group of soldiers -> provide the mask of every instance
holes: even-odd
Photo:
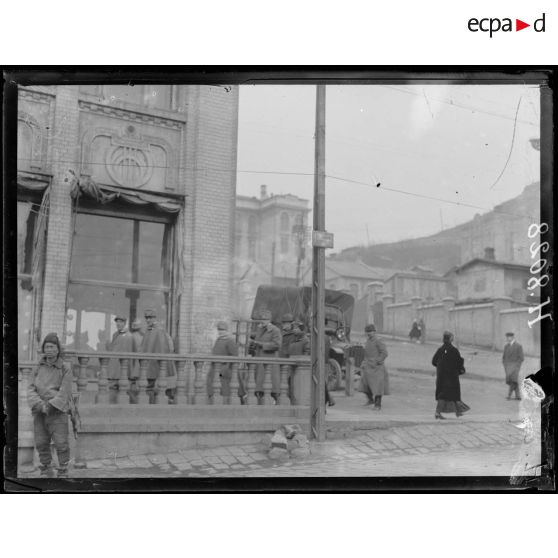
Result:
[[[292,314],[285,314],[282,318],[280,328],[273,324],[271,312],[265,310],[260,313],[259,323],[249,342],[249,354],[255,357],[274,357],[287,358],[291,356],[310,354],[310,342],[303,323],[295,320]],[[172,338],[157,321],[156,311],[150,309],[145,311],[146,329],[142,333],[139,321],[134,321],[130,330],[126,327],[127,319],[120,314],[115,317],[116,330],[111,339],[107,344],[107,350],[113,352],[164,353],[174,353],[174,344]],[[222,398],[230,399],[231,393],[232,363],[213,363],[209,369],[206,378],[206,387],[209,404],[213,403],[215,392],[215,374],[218,372]],[[212,350],[212,355],[237,357],[239,351],[237,342],[231,333],[227,322],[220,320],[217,324],[217,337]],[[116,402],[121,374],[119,359],[111,359],[108,371],[108,377],[111,402]],[[156,381],[159,374],[159,361],[149,360],[147,375],[147,391],[150,403],[154,403],[157,394]],[[139,362],[135,360],[130,363],[128,370],[128,378],[130,382],[130,403],[137,403],[139,390],[138,383],[140,375]],[[176,390],[176,369],[173,360],[168,360],[167,365],[167,385],[166,394],[170,404],[174,402]],[[255,372],[255,395],[258,404],[264,405],[264,389],[265,369],[263,365],[257,365]],[[278,365],[271,365],[271,396],[274,403],[278,403],[280,396],[280,371]],[[246,370],[238,374],[239,386],[237,395],[242,405],[247,403],[247,386],[248,382]],[[291,403],[296,404],[292,386],[292,379],[289,375],[289,396]],[[326,388],[326,402],[332,406],[334,402]]]
[[[107,344],[107,350],[113,352],[122,352],[155,353],[159,354],[174,353],[174,343],[171,336],[157,323],[157,316],[155,310],[149,309],[144,312],[146,324],[145,331],[142,332],[140,321],[133,321],[131,331],[126,327],[127,319],[121,315],[117,315],[114,319],[116,326],[116,330],[111,339]],[[118,359],[111,359],[108,369],[108,376],[110,396],[110,402],[114,404],[117,400],[121,371]],[[140,370],[139,361],[135,360],[130,363],[128,370],[128,376],[130,383],[130,389],[129,394],[131,403],[137,403],[139,391],[138,381],[140,376]],[[150,404],[155,402],[156,390],[155,386],[159,371],[159,363],[155,360],[149,360],[147,371],[147,392]],[[172,379],[176,378],[175,363],[171,360],[167,364],[167,375],[171,380],[170,385],[166,392],[169,402],[173,402],[176,387],[172,385]]]
[[[250,355],[256,357],[275,358],[273,357],[285,358],[298,355],[305,355],[310,353],[310,342],[303,323],[295,320],[292,314],[285,314],[281,319],[281,329],[272,323],[272,315],[270,311],[265,310],[260,313],[260,318],[257,328],[250,336],[248,351]],[[221,395],[226,398],[231,398],[230,382],[232,375],[232,367],[230,363],[223,363],[217,366],[213,364],[206,378],[208,398],[211,404],[214,396],[214,379],[217,367],[219,369]],[[218,356],[238,356],[238,346],[235,339],[228,331],[228,324],[221,320],[217,325],[217,339],[213,347],[212,354]],[[265,369],[264,365],[258,364],[255,370],[255,396],[259,405],[264,404],[264,391]],[[280,370],[278,365],[271,365],[271,396],[275,405],[280,401]],[[239,384],[238,394],[241,404],[247,404],[247,371],[240,371],[238,376]],[[291,403],[296,404],[292,386],[292,378],[289,374],[288,382],[289,388],[288,392]]]

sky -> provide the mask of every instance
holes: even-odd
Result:
[[[539,180],[540,154],[529,143],[530,138],[539,138],[540,100],[538,85],[455,85],[449,84],[405,85],[327,85],[326,93],[326,229],[335,235],[335,251],[351,246],[388,242],[429,235],[472,219],[476,213],[485,213],[498,204],[519,195],[526,185]],[[259,196],[260,184],[266,184],[271,194],[290,193],[309,200],[312,206],[314,159],[315,85],[247,85],[240,88],[237,194]]]

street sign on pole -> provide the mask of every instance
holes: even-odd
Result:
[[[312,243],[313,247],[326,248],[334,248],[334,237],[333,233],[325,232],[327,231],[314,230],[312,237]]]
[[[313,250],[312,273],[312,300],[311,387],[311,407],[310,424],[311,436],[319,441],[325,441],[325,289],[324,285],[325,277],[325,250],[333,240],[333,234],[330,238],[325,231],[325,118],[326,114],[325,105],[326,94],[325,85],[317,85],[316,94],[315,151],[315,165],[313,211]]]

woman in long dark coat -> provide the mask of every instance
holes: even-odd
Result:
[[[464,360],[461,356],[458,349],[452,345],[453,335],[449,332],[443,333],[443,344],[436,352],[432,360],[432,364],[436,367],[437,371],[436,376],[436,391],[435,396],[437,401],[437,405],[435,415],[436,420],[446,418],[440,413],[456,413],[457,418],[470,409],[466,404],[461,401],[461,397],[459,375],[465,372],[464,365]]]

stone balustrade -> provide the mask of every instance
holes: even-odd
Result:
[[[256,405],[256,370],[264,369],[263,398],[259,401],[260,405],[274,406],[309,405],[310,391],[310,358],[304,356],[293,358],[228,357],[200,354],[150,354],[140,353],[71,351],[64,354],[64,359],[72,364],[74,379],[73,391],[80,394],[80,406],[153,404],[158,405],[169,405],[168,390],[172,389],[172,405],[240,405],[239,388],[243,384],[246,395],[245,401],[247,405]],[[20,396],[24,400],[30,375],[37,364],[33,362],[19,362]],[[222,396],[219,372],[223,364],[229,364],[231,369],[230,396]],[[272,372],[274,368],[279,371],[280,391],[277,401],[272,398]],[[151,360],[158,363],[158,375],[153,389],[149,389],[148,374]],[[212,366],[216,368],[213,377],[214,396],[208,399],[207,386],[207,376]],[[109,381],[109,362],[118,362],[120,374],[118,379]],[[128,372],[132,369],[139,371],[137,380],[132,383]],[[175,374],[169,375],[170,362],[174,362]]]

